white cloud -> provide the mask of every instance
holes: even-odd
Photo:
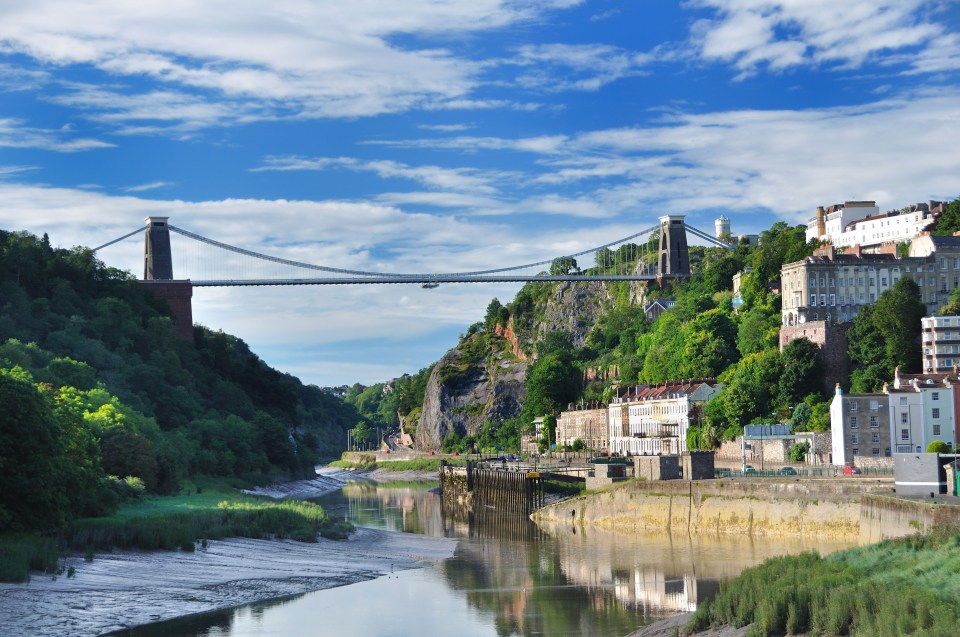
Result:
[[[521,74],[516,81],[523,87],[555,92],[569,90],[596,91],[605,85],[623,78],[642,74],[646,65],[653,59],[653,55],[635,53],[612,46],[600,44],[577,45],[561,44],[542,44],[521,46],[516,56],[507,62],[523,67],[534,67],[530,71]]]
[[[395,112],[426,105],[436,108],[475,108],[504,106],[470,97],[482,68],[473,60],[427,42],[433,40],[453,42],[458,36],[529,22],[549,12],[576,6],[581,0],[412,0],[401,3],[385,0],[267,5],[256,0],[210,0],[177,4],[175,8],[160,0],[143,0],[133,3],[116,0],[35,0],[28,3],[0,3],[0,53],[25,55],[37,60],[51,77],[62,67],[90,66],[131,85],[92,93],[90,88],[72,87],[58,99],[101,114],[100,119],[123,122],[156,120],[165,124],[130,128],[134,133],[186,129],[273,117],[355,117]],[[38,80],[24,71],[8,82],[18,87]],[[143,77],[164,88],[141,89]],[[396,42],[397,36],[405,36],[403,46]]]
[[[919,54],[919,60],[912,65],[915,70],[920,70],[924,61],[936,56],[944,30],[935,20],[938,4],[929,0],[849,0],[841,3],[830,0],[696,0],[692,5],[714,10],[715,17],[698,20],[692,27],[690,42],[704,60],[731,63],[744,74],[752,74],[763,66],[776,71],[804,65],[830,65],[842,68],[857,68],[869,60],[880,60],[907,51]]]
[[[11,118],[0,118],[0,147],[17,148],[34,148],[67,153],[114,147],[113,144],[99,140],[86,138],[80,138],[70,139],[69,130],[48,130],[26,126],[22,120]]]
[[[128,187],[123,190],[126,192],[140,192],[162,188],[165,188],[173,185],[171,182],[161,181],[152,182]]]

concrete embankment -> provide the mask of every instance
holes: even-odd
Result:
[[[839,539],[859,539],[861,531],[861,500],[864,495],[878,489],[890,490],[893,481],[859,479],[841,480],[794,479],[774,480],[723,480],[646,482],[629,480],[605,491],[595,492],[542,509],[533,515],[535,520],[576,522],[618,531],[650,531],[697,534],[730,534],[760,536],[815,536]]]

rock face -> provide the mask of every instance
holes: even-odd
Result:
[[[525,395],[525,379],[527,364],[502,351],[488,356],[477,362],[464,361],[464,353],[458,349],[448,351],[433,368],[426,387],[422,413],[416,431],[415,446],[422,450],[439,448],[445,436],[451,431],[456,431],[459,435],[476,434],[487,421],[505,420],[519,415]]]
[[[477,433],[485,422],[509,419],[519,415],[525,396],[525,374],[537,341],[550,332],[559,331],[571,333],[575,347],[583,347],[587,335],[599,319],[614,306],[615,295],[607,285],[597,282],[561,282],[552,286],[547,297],[534,312],[537,318],[523,317],[518,328],[513,316],[506,326],[498,326],[488,338],[500,340],[502,345],[493,347],[494,353],[473,362],[461,348],[448,351],[435,366],[428,381],[421,415],[417,424],[415,446],[420,450],[438,449],[449,431],[457,431],[460,435]],[[646,295],[646,284],[632,282],[626,293],[631,304],[642,303]]]

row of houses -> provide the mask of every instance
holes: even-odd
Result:
[[[698,379],[629,387],[620,391],[607,405],[599,403],[571,405],[558,416],[556,434],[558,446],[573,445],[578,438],[590,449],[607,450],[612,454],[624,456],[680,454],[686,451],[686,435],[692,419],[696,419],[702,405],[719,392],[723,386],[712,379]]]
[[[953,448],[958,440],[958,427],[960,423],[960,380],[956,368],[948,373],[901,374],[898,367],[892,385],[886,382],[881,391],[872,393],[844,394],[838,384],[830,407],[832,447],[832,463],[838,465],[856,463],[865,458],[890,458],[893,453],[924,453],[931,442],[940,441]]]

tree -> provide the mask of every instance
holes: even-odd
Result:
[[[354,444],[360,446],[361,449],[366,449],[368,444],[373,439],[373,432],[366,422],[359,421],[351,431],[351,436]]]
[[[926,453],[934,453],[943,454],[951,452],[951,447],[945,442],[941,440],[934,440],[927,446]]]
[[[955,232],[960,231],[960,198],[958,198],[948,204],[937,221],[933,234],[944,236],[952,236]]]
[[[737,365],[727,372],[726,384],[723,391],[725,412],[728,422],[735,423],[741,427],[759,417],[769,415],[772,410],[774,394],[778,385],[781,367],[781,358],[779,352],[769,350],[745,356]]]
[[[550,269],[550,275],[555,276],[560,276],[569,274],[573,272],[579,272],[575,257],[559,257],[552,261]]]
[[[820,393],[823,368],[819,353],[819,348],[807,338],[800,338],[787,343],[782,352],[783,370],[778,383],[778,401],[780,405],[787,406],[794,405],[810,393]]]
[[[507,324],[509,320],[509,311],[501,304],[497,298],[494,298],[487,307],[484,323],[484,328],[490,333],[498,326]]]
[[[788,456],[791,461],[796,462],[803,462],[810,449],[810,442],[803,442],[801,443],[797,443],[791,446],[788,451]]]
[[[921,300],[920,288],[912,278],[902,277],[893,287],[882,294],[874,306],[872,317],[873,322],[884,338],[886,359],[895,367],[901,367],[902,371],[909,373],[919,372],[921,365],[921,350],[920,345],[921,319],[926,313],[926,307]]]
[[[531,420],[535,417],[557,413],[575,400],[579,386],[579,372],[569,359],[556,353],[551,353],[541,357],[527,368],[526,385],[526,399],[523,405],[524,418]]]

